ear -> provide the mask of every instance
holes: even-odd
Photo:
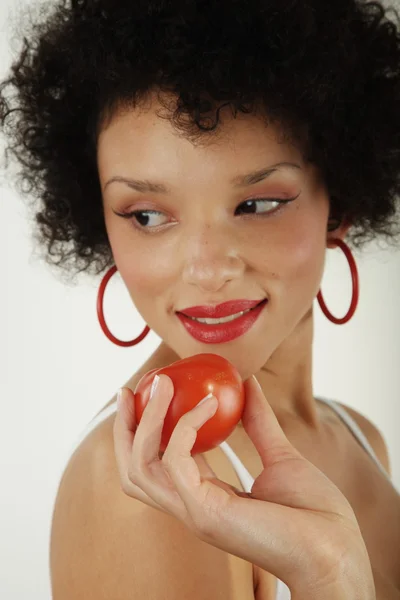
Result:
[[[343,241],[346,235],[352,224],[349,221],[343,220],[341,224],[337,228],[332,231],[328,232],[327,237],[327,248],[333,248],[337,245],[332,241],[334,238],[338,238]]]

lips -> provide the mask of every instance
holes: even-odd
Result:
[[[234,300],[225,302],[216,306],[209,305],[189,307],[177,312],[178,314],[182,314],[190,317],[203,318],[220,318],[230,316],[240,312],[254,308],[266,300],[264,299],[260,300]]]
[[[236,317],[228,322],[220,324],[206,324],[195,320],[181,313],[177,313],[177,316],[188,333],[194,338],[202,343],[211,344],[217,344],[229,342],[243,335],[254,326],[269,301],[266,299],[241,316]]]

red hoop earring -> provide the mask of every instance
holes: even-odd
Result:
[[[336,324],[343,324],[349,321],[353,316],[357,307],[359,298],[359,278],[356,263],[350,249],[345,242],[337,238],[333,238],[331,241],[333,242],[343,250],[348,261],[351,273],[353,290],[352,293],[352,298],[350,307],[346,315],[342,318],[336,318],[330,313],[324,301],[321,290],[318,293],[317,298],[322,311],[327,318],[332,322]]]
[[[97,313],[101,328],[109,340],[117,345],[124,347],[129,347],[137,344],[143,340],[149,332],[151,330],[147,325],[140,335],[132,341],[122,341],[115,337],[110,331],[105,321],[103,307],[103,299],[106,286],[113,274],[117,271],[117,267],[115,265],[109,269],[102,279],[99,289],[97,299]]]
[[[338,318],[332,315],[328,309],[323,298],[321,290],[318,293],[317,298],[321,309],[325,316],[332,322],[336,324],[343,324],[348,322],[353,316],[357,307],[359,299],[359,277],[356,263],[349,247],[341,239],[335,238],[330,240],[343,250],[348,261],[351,273],[353,290],[351,304],[347,314],[342,318]],[[115,265],[107,271],[102,280],[99,289],[97,299],[97,314],[100,325],[104,333],[109,340],[117,345],[124,347],[130,347],[139,343],[146,337],[150,330],[147,325],[139,336],[131,341],[122,341],[115,337],[110,331],[105,321],[103,306],[103,302],[105,289],[112,275],[118,270]]]

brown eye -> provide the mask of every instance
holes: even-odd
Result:
[[[240,204],[238,208],[240,208],[246,214],[250,214],[261,215],[270,213],[275,211],[273,209],[282,205],[286,204],[295,200],[297,196],[295,198],[285,199],[285,200],[273,198],[258,198],[250,199]],[[257,212],[257,205],[260,205],[261,209],[262,209],[264,205],[271,208],[270,210],[262,210],[261,212]]]
[[[154,215],[162,215],[163,213],[159,211],[151,210],[137,210],[126,213],[118,213],[114,211],[116,215],[126,219],[134,218],[139,225],[138,229],[152,229],[153,227],[157,227],[161,224],[156,222],[158,220],[150,218]]]

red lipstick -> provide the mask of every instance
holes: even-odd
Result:
[[[232,315],[255,307],[264,300],[231,300],[215,306],[211,305],[195,306],[176,311],[190,317],[205,318],[220,318]]]
[[[211,344],[222,343],[228,342],[233,340],[247,332],[257,320],[267,303],[267,298],[263,301],[259,302],[252,302],[253,308],[241,316],[224,323],[209,324],[199,322],[181,312],[176,313],[178,317],[190,335],[200,342]],[[229,313],[225,316],[239,312],[237,303],[230,303],[230,309],[227,308],[229,302],[222,305],[222,312]],[[221,316],[215,317],[210,315],[210,311],[213,316],[217,311],[215,307],[201,307],[207,311],[206,316],[201,318],[222,318]],[[201,313],[200,307],[193,307],[193,311],[197,314]],[[249,306],[249,300],[246,305]],[[243,302],[239,305],[243,306]],[[222,313],[220,308],[219,313]]]

